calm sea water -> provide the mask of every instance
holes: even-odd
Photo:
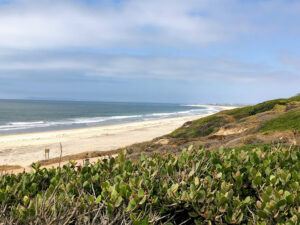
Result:
[[[16,100],[0,100],[0,134],[26,132],[53,130],[94,126],[123,123],[137,121],[142,121],[160,118],[167,118],[192,115],[198,115],[210,113],[218,111],[218,107],[208,106],[192,106],[176,104],[133,103],[99,102],[56,101]]]

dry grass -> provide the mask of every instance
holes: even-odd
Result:
[[[60,162],[66,162],[74,160],[76,161],[77,160],[87,159],[100,157],[113,155],[118,153],[120,150],[119,148],[118,150],[102,151],[98,151],[84,152],[72,155],[68,155],[60,157],[57,157],[45,160],[38,161],[39,164],[41,164],[41,166],[46,166],[59,163]]]
[[[5,172],[15,170],[20,170],[24,167],[22,167],[18,165],[0,165],[0,172]]]

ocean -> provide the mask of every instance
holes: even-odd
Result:
[[[201,115],[209,113],[213,113],[219,111],[218,106],[204,106],[175,104],[153,103],[136,103],[114,102],[94,102],[72,101],[55,101],[33,100],[0,100],[0,134],[7,134],[66,129],[80,128],[85,127],[124,123],[151,120],[162,118],[169,118],[194,115]]]

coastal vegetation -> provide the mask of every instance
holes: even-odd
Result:
[[[120,153],[118,157],[101,160],[94,164],[77,168],[72,162],[60,168],[43,169],[37,164],[33,165],[35,172],[7,175],[2,176],[0,183],[1,221],[8,224],[155,224],[296,224],[300,222],[300,152],[298,148],[277,147],[265,145],[256,147],[229,149],[222,148],[210,151],[190,147],[184,150],[178,155],[162,155],[156,154],[151,157],[141,156],[139,160],[134,161],[127,159],[125,153]]]
[[[213,115],[196,120],[195,121],[189,122],[184,126],[178,129],[171,133],[172,138],[190,138],[203,137],[208,135],[212,133],[230,121],[228,119],[225,115],[219,114],[221,115],[215,114],[217,115]]]
[[[243,127],[246,132],[239,132],[244,136],[250,134],[259,134],[263,132],[270,131],[274,132],[277,131],[287,131],[300,130],[300,97],[299,95],[286,99],[277,99],[268,101],[255,105],[236,108],[235,109],[222,111],[213,115],[189,122],[176,130],[169,135],[170,138],[192,139],[211,136],[209,135],[221,134],[217,132],[221,129],[225,129],[239,128]]]
[[[298,109],[296,109],[288,112],[263,124],[261,128],[261,131],[276,131],[274,130],[280,131],[289,130],[300,131],[300,110]]]

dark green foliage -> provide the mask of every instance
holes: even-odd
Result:
[[[278,99],[274,100],[268,101],[252,106],[248,106],[231,110],[226,111],[225,113],[232,116],[236,119],[241,119],[250,116],[255,115],[259,113],[265,112],[273,109],[275,105],[284,105],[288,103],[288,100],[284,99]]]
[[[273,149],[273,146],[269,144],[259,143],[261,144],[249,144],[237,147],[234,148],[238,151],[244,150],[242,151],[250,151],[254,149],[259,149],[263,151],[269,151]],[[224,148],[226,149],[223,149],[227,151],[233,149],[231,148]]]
[[[292,110],[276,118],[265,122],[262,126],[260,130],[260,131],[264,132],[269,131],[277,131],[292,130],[296,130],[300,131],[300,110],[298,109],[294,110]]]
[[[206,136],[214,132],[219,128],[223,126],[227,123],[229,122],[229,118],[225,115],[217,114],[209,116],[190,122],[186,123],[185,125],[177,129],[169,135],[172,137],[175,138],[193,138]]]
[[[293,102],[300,102],[300,95],[296,95],[296,96],[290,98],[284,99],[277,99],[264,102],[261,103],[256,105],[243,107],[241,108],[237,108],[232,110],[228,110],[225,114],[230,115],[237,119],[241,119],[246,117],[254,115],[274,109],[275,106],[278,105],[286,105]]]
[[[300,93],[288,99],[290,101],[300,101]]]
[[[276,147],[227,149],[222,149],[211,151],[193,149],[191,146],[178,156],[170,155],[165,156],[157,155],[150,157],[142,156],[140,160],[134,162],[126,159],[124,154],[120,154],[116,159],[112,158],[78,169],[72,164],[56,169],[41,169],[35,164],[35,172],[15,175],[3,175],[0,181],[1,221],[14,224],[51,224],[167,224],[294,224],[300,224],[300,151],[296,149]]]

